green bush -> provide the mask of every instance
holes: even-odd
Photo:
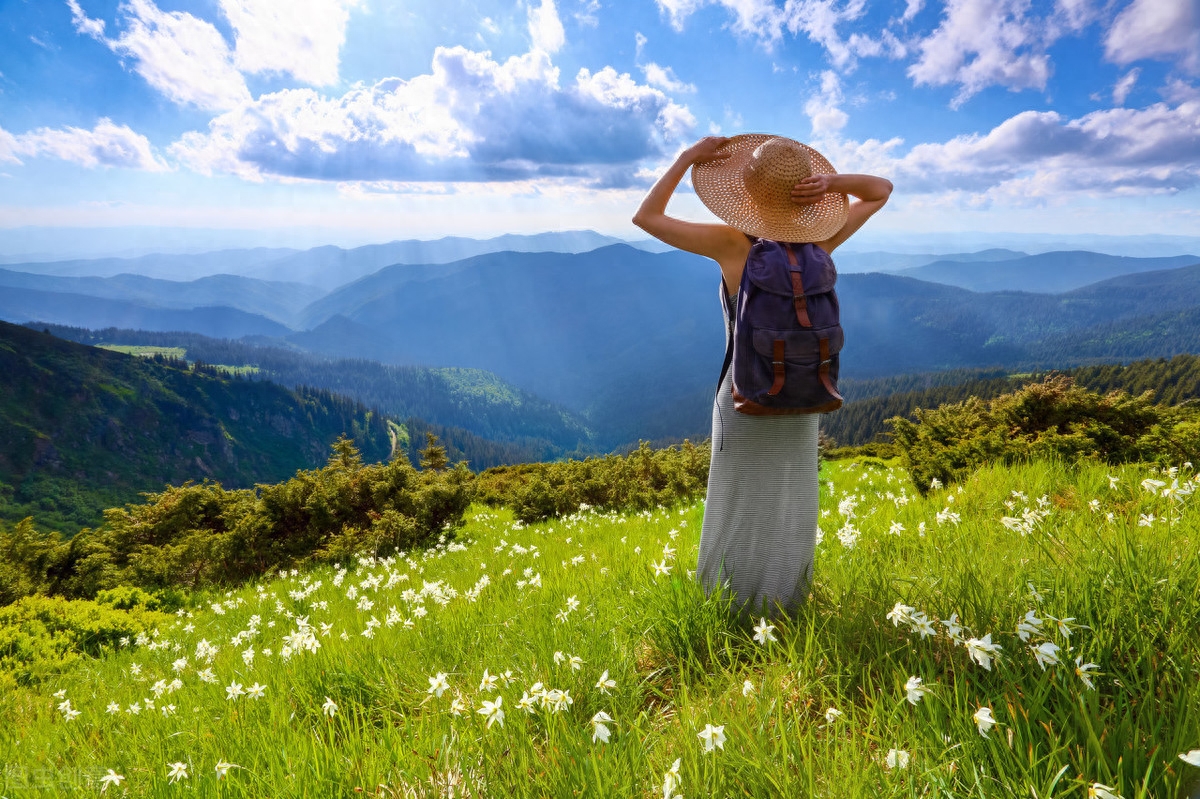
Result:
[[[1060,458],[1071,462],[1083,459],[1114,463],[1145,461],[1179,464],[1200,457],[1200,413],[1191,405],[1172,407],[1153,404],[1151,391],[1134,397],[1121,390],[1102,394],[1078,387],[1069,376],[1053,375],[1042,381],[988,401],[972,398],[930,410],[916,409],[913,420],[896,417],[889,419],[896,445],[916,486],[924,495],[935,479],[944,484],[958,480],[982,464],[993,461],[1009,463],[1036,458]]]
[[[603,510],[640,510],[692,499],[704,492],[707,486],[710,450],[685,441],[681,446],[652,450],[646,442],[640,442],[637,449],[625,456],[613,455],[561,462],[495,467],[478,475],[479,499],[491,505],[508,505],[519,520],[530,523],[573,513],[583,504]]]
[[[87,600],[69,600],[59,597],[29,596],[0,609],[0,690],[37,684],[65,671],[85,657],[95,657],[120,645],[122,637],[132,640],[140,633],[147,633],[171,621],[172,616],[142,607],[132,607],[124,610]]]

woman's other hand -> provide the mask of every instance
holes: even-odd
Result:
[[[830,189],[830,175],[822,174],[815,174],[798,182],[793,188],[791,194],[792,200],[800,205],[810,205],[819,202]]]
[[[709,136],[701,139],[684,151],[683,155],[690,164],[704,163],[716,160],[722,160],[729,157],[730,153],[720,153],[719,150],[729,141],[729,137]]]

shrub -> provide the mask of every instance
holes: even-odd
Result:
[[[1007,463],[1039,457],[1060,458],[1071,461],[1086,459],[1115,463],[1138,461],[1160,461],[1178,463],[1200,457],[1200,416],[1192,406],[1167,407],[1152,404],[1150,391],[1135,397],[1120,390],[1102,394],[1078,387],[1070,377],[1055,375],[987,402],[974,397],[930,410],[916,409],[913,421],[897,417],[887,420],[893,427],[893,436],[916,487],[924,494],[935,479],[945,483],[959,479],[977,467],[994,459]]]
[[[121,609],[86,600],[70,600],[59,597],[29,596],[0,609],[0,689],[10,689],[16,685],[28,686],[42,682],[66,670],[84,657],[95,657],[118,646],[122,638],[134,639],[140,633],[147,633],[171,621],[172,616],[142,607]]]

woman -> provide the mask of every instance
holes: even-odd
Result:
[[[647,194],[632,222],[669,245],[713,259],[723,275],[727,331],[748,256],[757,238],[791,242],[810,242],[830,254],[886,203],[893,185],[884,178],[865,175],[838,175],[818,152],[793,140],[754,134],[734,137],[706,137],[684,151]],[[732,370],[727,370],[715,398],[713,417],[712,454],[697,574],[707,593],[725,582],[742,613],[794,614],[807,597],[811,580],[818,511],[817,441],[818,414],[758,416],[735,412],[732,396]],[[704,204],[728,224],[688,222],[666,215],[668,200],[689,168],[693,168],[693,185]]]

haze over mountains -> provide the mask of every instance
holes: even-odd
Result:
[[[301,252],[245,251],[135,260],[10,265],[0,271],[0,318],[99,328],[112,327],[188,331],[342,358],[367,358],[386,363],[485,369],[513,386],[581,414],[595,434],[594,445],[615,447],[635,440],[704,436],[724,342],[718,298],[719,272],[709,260],[678,251],[651,252],[587,232],[473,241],[402,242],[345,250],[329,246]],[[995,249],[954,255],[837,252],[841,273],[838,285],[847,342],[842,358],[843,376],[866,377],[965,367],[1065,367],[1096,358],[1133,358],[1191,351],[1195,316],[1200,316],[1200,256],[1135,258],[1080,251],[1027,254],[1015,250]],[[143,275],[95,276],[123,265],[150,271],[174,267],[195,272],[227,266],[236,273],[169,281]]]

